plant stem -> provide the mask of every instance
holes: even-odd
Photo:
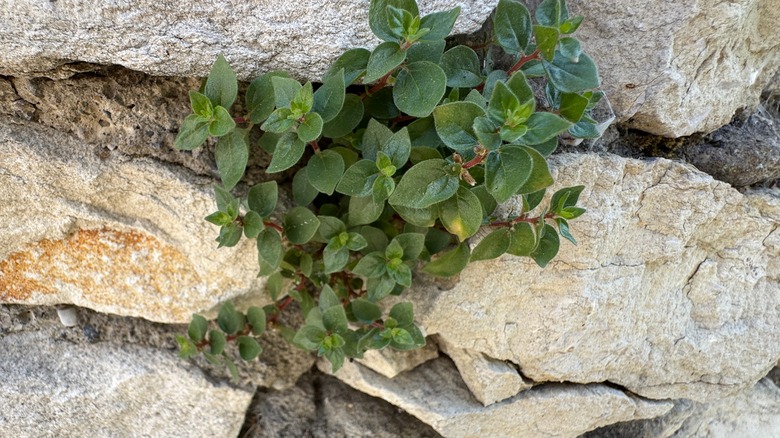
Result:
[[[281,234],[282,232],[283,234],[283,229],[281,226],[270,221],[263,221],[263,224],[266,226],[273,228]]]
[[[528,55],[521,57],[508,71],[507,73],[510,75],[519,70],[523,65],[532,60],[539,59],[540,53],[538,49]]]
[[[546,213],[543,218],[541,217],[534,217],[530,218],[525,216],[526,215],[521,215],[511,220],[507,221],[499,221],[493,222],[488,225],[492,226],[511,226],[517,223],[524,222],[532,224],[537,224],[541,220],[551,219],[555,218],[555,213]]]

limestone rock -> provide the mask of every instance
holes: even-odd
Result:
[[[262,284],[256,277],[257,250],[246,240],[235,248],[217,250],[214,240],[218,230],[201,219],[215,209],[211,181],[148,159],[136,159],[118,156],[103,160],[71,137],[31,123],[17,124],[0,121],[0,253],[0,301],[44,305],[70,303],[104,312],[141,317],[160,322],[186,322],[193,312],[209,310],[219,302],[252,291],[260,292]]]
[[[780,18],[780,12],[774,0],[740,0],[725,3],[717,0],[701,0],[682,2],[669,2],[660,0],[622,1],[595,0],[586,2],[569,2],[573,11],[586,17],[577,35],[582,39],[585,50],[594,57],[613,108],[621,121],[626,121],[630,127],[669,137],[689,135],[696,132],[710,132],[729,122],[737,109],[757,106],[760,94],[780,68],[780,33],[776,25]]]
[[[485,406],[504,400],[532,387],[532,383],[525,381],[516,369],[508,363],[490,358],[481,353],[455,347],[442,339],[439,343],[440,349],[450,357],[456,366],[462,378],[474,397]]]
[[[672,407],[672,403],[664,401],[649,401],[628,395],[618,390],[600,384],[584,385],[549,384],[520,394],[508,400],[485,407],[472,397],[451,361],[441,357],[422,365],[414,370],[401,374],[393,379],[388,379],[356,363],[347,363],[334,375],[359,390],[393,403],[431,426],[446,437],[494,436],[531,437],[575,437],[582,433],[604,425],[631,419],[650,418],[664,414]],[[329,371],[329,364],[321,360],[318,364],[323,372]]]
[[[63,0],[48,2],[1,0],[0,5],[0,43],[4,48],[0,57],[0,75],[19,76],[45,72],[67,62],[78,61],[102,64],[116,64],[155,75],[182,76],[206,76],[216,56],[223,53],[242,79],[248,79],[270,70],[287,70],[297,77],[317,79],[332,61],[347,49],[355,47],[373,47],[379,42],[370,31],[368,24],[368,1],[357,0],[289,2],[279,0],[259,2],[228,0],[217,3],[205,0],[165,1],[145,0],[117,4],[94,0]],[[434,12],[460,5],[462,9],[455,32],[471,32],[479,29],[497,1],[422,0],[419,5],[422,13]]]
[[[359,363],[386,377],[391,378],[402,372],[410,370],[421,364],[438,357],[439,353],[438,348],[430,341],[423,347],[415,350],[405,351],[394,350],[390,348],[386,348],[382,350],[371,350],[367,351],[362,359],[356,359]]]
[[[726,396],[752,386],[774,366],[780,356],[780,294],[780,197],[777,190],[754,193],[746,196],[687,165],[665,160],[640,161],[611,156],[585,155],[558,155],[553,161],[557,188],[585,184],[579,203],[589,211],[570,225],[578,246],[563,241],[558,257],[543,270],[530,260],[510,256],[474,263],[461,273],[459,283],[446,292],[419,282],[421,290],[409,292],[420,326],[429,335],[436,334],[454,346],[517,364],[525,376],[536,382],[612,382],[649,398],[686,398],[703,401]],[[517,209],[510,204],[503,206],[505,211]]]
[[[173,353],[127,346],[119,347],[103,343],[79,346],[32,332],[8,335],[0,339],[0,372],[4,379],[0,389],[0,436],[125,436],[129,433],[135,436],[178,436],[190,432],[198,436],[236,437],[244,420],[244,414],[252,398],[251,393],[224,385],[216,385],[200,372],[179,359]]]

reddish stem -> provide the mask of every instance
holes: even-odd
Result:
[[[377,81],[369,90],[365,92],[360,96],[362,100],[371,95],[377,92],[386,86],[389,78],[396,69],[393,69]]]
[[[320,149],[317,141],[315,140],[314,140],[310,142],[310,144],[312,147],[314,152],[318,154],[320,153]]]
[[[521,57],[508,71],[509,75],[519,70],[523,65],[532,60],[539,59],[540,53],[538,49],[528,55]]]
[[[283,233],[283,228],[277,224],[274,223],[270,221],[263,221],[263,224],[266,226],[273,228],[280,233]]]
[[[542,218],[538,217],[529,218],[524,215],[522,215],[515,218],[510,221],[498,221],[490,223],[490,226],[511,226],[517,223],[524,222],[533,224],[537,224]],[[544,219],[551,219],[555,218],[555,213],[547,213],[544,217]]]
[[[234,117],[233,119],[236,124],[246,123],[250,122],[250,120],[243,117]]]
[[[468,169],[473,167],[482,163],[486,155],[480,154],[479,154],[469,161],[463,164],[462,167],[464,169]]]

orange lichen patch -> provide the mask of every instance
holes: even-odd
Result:
[[[193,296],[188,296],[187,303],[181,303],[184,297],[196,292],[202,298],[205,287],[189,260],[176,249],[152,236],[138,231],[82,230],[63,240],[42,240],[0,261],[0,301],[31,303],[69,302],[119,313],[151,315],[160,313],[170,315],[178,313],[180,304],[193,305]]]

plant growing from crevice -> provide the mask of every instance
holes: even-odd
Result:
[[[220,55],[200,90],[189,93],[193,113],[184,120],[174,146],[182,150],[199,148],[209,136],[216,137],[215,159],[223,185],[215,187],[217,210],[205,219],[219,227],[218,246],[231,247],[244,238],[257,241],[260,275],[267,276],[267,289],[273,303],[262,309],[251,306],[245,315],[228,302],[221,307],[215,325],[195,314],[186,336],[177,337],[184,358],[203,353],[210,362],[227,365],[234,377],[237,372],[225,345],[235,344],[242,359],[252,360],[262,351],[257,339],[268,328],[280,329],[293,344],[329,359],[335,372],[346,358],[360,358],[369,349],[415,349],[426,343],[415,322],[411,303],[401,301],[385,313],[380,301],[390,295],[399,295],[412,285],[415,270],[435,276],[455,276],[471,261],[494,259],[506,253],[531,258],[542,268],[558,253],[561,236],[575,244],[568,223],[586,211],[576,205],[583,186],[560,189],[542,206],[546,189],[554,183],[545,160],[555,149],[561,133],[576,138],[597,138],[602,132],[589,113],[602,97],[596,66],[573,35],[583,18],[570,16],[564,0],[544,0],[532,16],[523,4],[515,0],[500,0],[494,15],[491,47],[472,48],[464,45],[448,48],[446,40],[459,14],[460,8],[420,16],[415,0],[371,0],[368,25],[383,42],[372,51],[361,48],[348,50],[330,66],[320,84],[302,83],[280,71],[267,72],[249,84],[240,115],[230,113],[238,94],[237,79],[226,59]],[[275,181],[254,185],[240,199],[232,193],[244,174],[250,156],[260,148],[271,155],[268,174],[296,169],[291,187],[293,208],[279,209],[279,189]],[[300,328],[283,327],[280,315],[292,308],[300,309],[306,322]],[[496,206],[515,197],[522,208],[514,217],[495,217]],[[489,51],[500,50],[514,61],[507,70],[493,68]],[[472,249],[468,241],[482,226],[492,230]],[[258,144],[250,144],[250,131],[259,130]]]

